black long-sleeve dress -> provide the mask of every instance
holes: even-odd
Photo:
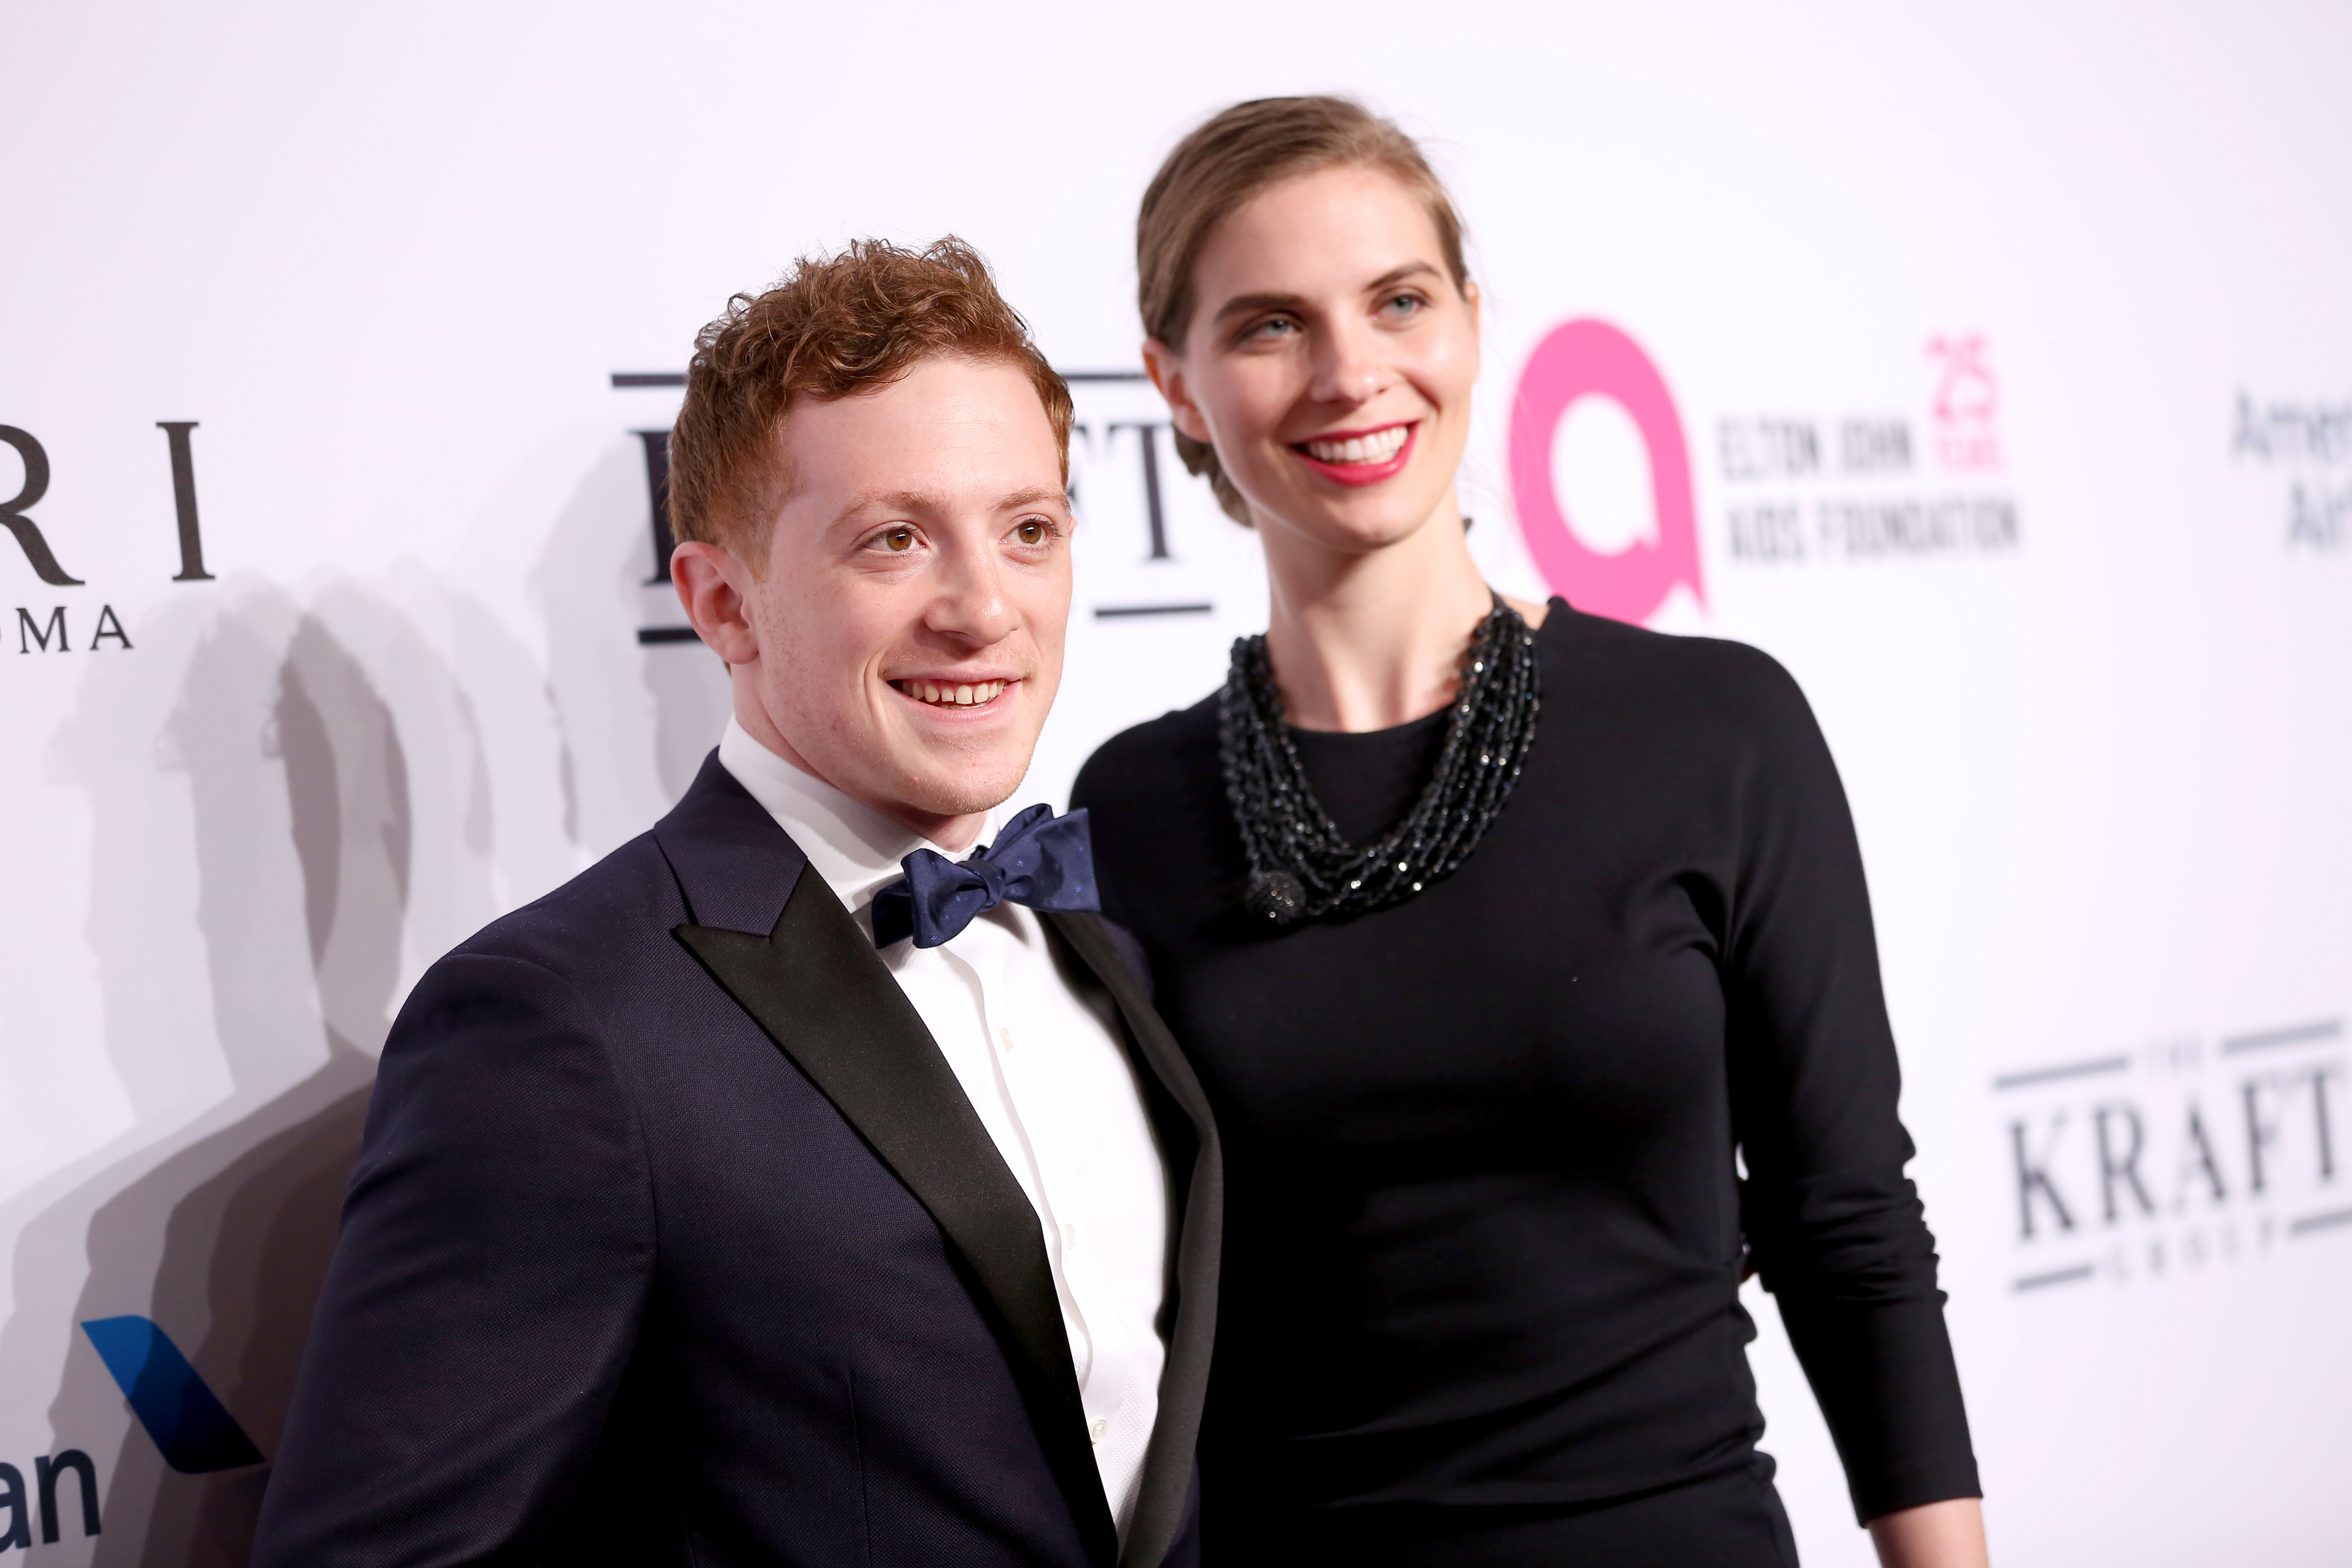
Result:
[[[1204,1451],[1207,1548],[1218,1561],[1758,1563],[1794,1561],[1763,1456],[1738,1287],[1748,1253],[1777,1300],[1843,1456],[1860,1518],[1979,1490],[1923,1210],[1903,1170],[1913,1148],[1896,1116],[1897,1075],[1859,852],[1836,770],[1800,690],[1768,655],[1729,642],[1664,636],[1577,612],[1557,599],[1537,636],[1544,704],[1516,792],[1465,866],[1408,902],[1363,917],[1266,931],[1242,909],[1247,870],[1219,769],[1216,698],[1122,733],[1088,761],[1072,800],[1090,810],[1106,911],[1143,940],[1164,1014],[1194,1059],[1222,1125],[1229,1186],[1220,1334]],[[1317,795],[1351,841],[1370,842],[1402,815],[1433,768],[1444,714],[1370,735],[1292,732]]]

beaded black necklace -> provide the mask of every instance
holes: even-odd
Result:
[[[1510,794],[1533,737],[1541,702],[1533,635],[1519,614],[1498,597],[1465,653],[1462,678],[1433,775],[1402,821],[1380,842],[1361,847],[1348,843],[1315,797],[1286,728],[1262,634],[1236,640],[1221,700],[1220,742],[1223,776],[1251,869],[1245,900],[1252,914],[1277,925],[1333,915],[1359,915],[1402,903],[1466,862]]]

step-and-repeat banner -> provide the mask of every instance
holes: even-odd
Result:
[[[809,248],[957,231],[985,250],[1077,392],[1078,604],[1068,680],[1029,790],[1054,799],[1104,736],[1206,693],[1265,604],[1255,547],[1181,471],[1135,348],[1130,216],[1156,160],[1197,118],[1236,97],[1353,90],[1425,137],[1468,215],[1486,304],[1481,422],[1463,482],[1475,548],[1497,585],[1662,628],[1758,643],[1801,679],[1844,770],[1871,874],[1914,1131],[2002,1563],[2342,1563],[2352,1407],[2352,393],[2351,18],[2315,5],[2185,6],[1544,5],[856,8],[776,5],[19,6],[0,64],[0,1549],[54,1563],[241,1562],[389,1018],[436,955],[644,829],[682,789],[724,718],[721,670],[680,628],[654,516],[682,365],[697,325]],[[1826,1436],[1766,1303],[1754,1361],[1807,1560],[1867,1562]]]

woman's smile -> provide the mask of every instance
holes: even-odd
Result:
[[[1434,520],[1438,535],[1459,531],[1454,492],[1478,367],[1476,298],[1424,201],[1385,170],[1345,163],[1276,181],[1223,216],[1202,244],[1192,286],[1202,303],[1184,329],[1182,350],[1155,339],[1147,344],[1182,434],[1213,446],[1230,509],[1347,556],[1412,537]],[[1465,587],[1465,605],[1475,620],[1479,600]]]
[[[1367,431],[1343,432],[1292,444],[1290,449],[1315,471],[1343,485],[1364,486],[1380,483],[1403,471],[1412,455],[1420,421],[1398,423]]]

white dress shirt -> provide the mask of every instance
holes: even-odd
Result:
[[[950,942],[928,950],[902,939],[879,954],[920,1017],[1039,1218],[1105,1494],[1124,1541],[1153,1423],[1165,1349],[1157,1326],[1167,1279],[1170,1208],[1165,1166],[1108,998],[1091,1002],[1065,982],[1035,913],[1008,901],[979,917]],[[778,821],[870,937],[872,895],[902,875],[901,859],[920,846],[960,859],[776,756],[730,718],[718,752],[722,765]],[[1002,813],[992,813],[983,842],[1000,829]]]

